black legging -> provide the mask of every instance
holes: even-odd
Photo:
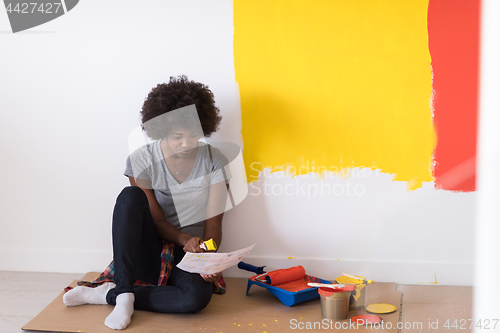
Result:
[[[139,187],[130,186],[123,189],[117,199],[114,209],[112,231],[115,273],[114,277],[116,288],[110,290],[106,296],[107,304],[116,305],[116,296],[122,293],[131,292],[135,294],[134,309],[166,313],[195,313],[206,307],[212,297],[213,284],[205,281],[199,274],[189,273],[181,270],[175,266],[181,261],[184,254],[182,247],[176,246],[174,250],[174,265],[166,286],[157,286],[160,270],[161,260],[162,242],[155,227],[146,195]],[[143,287],[132,285],[138,278],[155,285]]]

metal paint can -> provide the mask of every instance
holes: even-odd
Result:
[[[320,296],[321,308],[321,312],[322,318],[326,319],[335,320],[343,320],[347,319],[348,314],[349,310],[349,300],[351,291],[343,289],[334,289],[325,287],[321,287],[317,290]]]
[[[341,276],[336,279],[337,283],[349,285],[354,285],[356,289],[352,291],[350,297],[350,310],[359,310],[364,309],[365,305],[365,296],[367,283],[363,280],[359,280],[349,277],[345,276]]]

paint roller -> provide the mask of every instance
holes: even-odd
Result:
[[[292,267],[285,269],[280,269],[267,273],[265,279],[266,283],[273,286],[285,284],[286,283],[303,279],[307,275],[303,266],[299,265],[299,266]]]
[[[330,284],[332,282],[312,276],[307,275],[303,266],[292,267],[285,269],[280,269],[266,273],[264,271],[264,266],[258,267],[242,262],[237,267],[259,274],[248,279],[246,295],[248,295],[251,286],[256,285],[267,290],[278,298],[284,305],[288,306],[319,298],[317,286],[309,286],[308,283],[319,283]]]
[[[285,269],[281,269],[275,270],[267,273],[262,269],[266,266],[258,267],[242,262],[238,263],[238,268],[253,272],[260,275],[254,278],[256,281],[260,281],[272,286],[281,285],[286,283],[303,279],[306,275],[305,269],[301,265]]]

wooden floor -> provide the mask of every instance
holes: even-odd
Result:
[[[74,280],[82,278],[83,274],[32,273],[24,272],[10,272],[0,271],[0,333],[34,332],[20,329],[29,322],[57,297],[61,294],[62,290]],[[421,327],[404,327],[400,330],[395,329],[389,331],[406,333],[413,332],[471,332],[467,330],[444,329],[443,325],[447,320],[451,320],[450,325],[456,320],[472,318],[472,287],[455,287],[427,285],[398,285],[397,290],[402,291],[402,304],[396,304],[397,300],[390,300],[393,304],[400,305],[399,320],[404,323],[423,323]],[[289,308],[282,305],[270,293],[255,287],[252,293],[253,297],[247,298],[243,296],[253,310],[255,316],[246,313],[252,317],[264,318],[269,315],[279,316],[276,314],[270,314],[272,305],[283,314],[278,314],[288,320],[298,309],[300,313],[307,314],[311,313],[313,318],[320,317],[317,309],[319,305],[313,302],[304,303],[300,308],[296,306]],[[279,332],[290,332],[295,331],[287,324],[281,325],[266,328],[268,333]],[[234,279],[231,283],[232,290],[244,290],[246,283],[244,279]],[[428,327],[430,322],[439,321],[439,330]],[[260,303],[271,305],[263,312],[258,309]],[[192,318],[185,325],[192,325]],[[218,308],[222,308],[220,304],[212,304]],[[221,315],[220,319],[228,319]],[[232,309],[222,309],[227,312]]]
[[[31,332],[20,329],[25,325],[59,295],[69,283],[82,277],[82,273],[69,274],[49,273],[14,272],[0,271],[0,333],[12,333]]]

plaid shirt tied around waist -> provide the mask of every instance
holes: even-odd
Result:
[[[163,285],[167,285],[168,281],[174,262],[173,251],[175,244],[164,242],[161,257],[161,267],[157,285],[159,286]],[[78,281],[77,286],[84,286],[94,288],[105,283],[114,282],[114,261],[112,261],[104,271],[93,281]],[[224,294],[226,291],[226,286],[222,276],[214,283],[213,290],[213,294]],[[152,284],[139,279],[135,281],[134,286],[152,286]],[[73,287],[69,286],[65,288],[65,292],[73,289]]]

